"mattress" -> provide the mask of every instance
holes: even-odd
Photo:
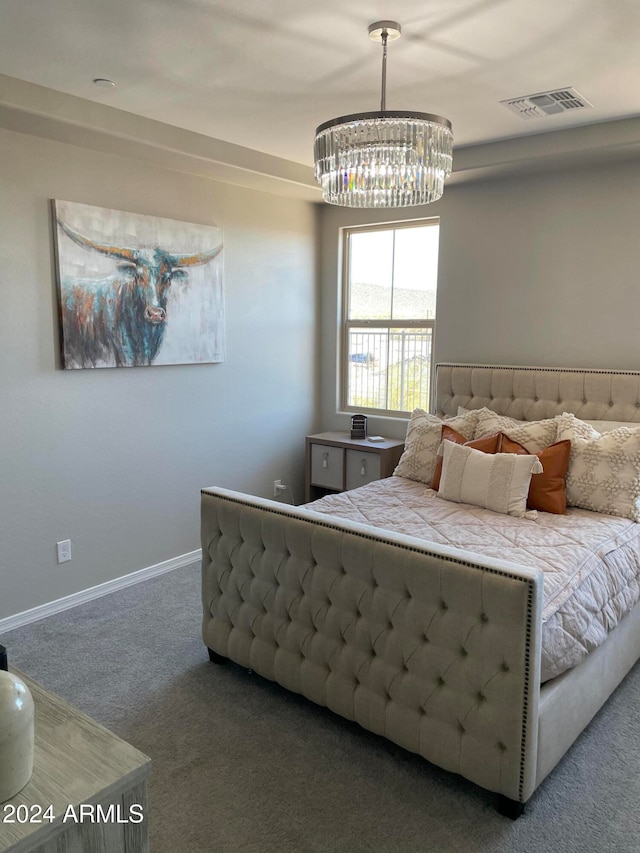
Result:
[[[453,503],[440,498],[422,483],[395,476],[353,490],[327,496],[306,506],[315,511],[484,555],[496,557],[522,566],[540,568],[544,571],[543,645],[541,667],[542,681],[549,680],[576,665],[591,651],[603,643],[609,632],[640,599],[640,524],[629,520],[574,508],[561,515],[538,512],[536,520],[516,518],[469,505]]]

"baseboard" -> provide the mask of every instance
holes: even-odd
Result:
[[[201,548],[193,551],[106,582],[8,617],[0,619],[0,634],[39,620],[125,588],[143,581],[201,560]]]

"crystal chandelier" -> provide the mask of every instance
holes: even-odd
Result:
[[[450,123],[446,118],[423,112],[386,110],[386,75],[387,41],[400,38],[401,26],[395,21],[378,21],[368,26],[369,37],[383,44],[381,111],[345,115],[326,122],[317,127],[314,147],[316,180],[321,185],[323,198],[328,203],[347,207],[368,208],[401,207],[431,203],[442,197],[445,179],[451,174],[453,137]]]

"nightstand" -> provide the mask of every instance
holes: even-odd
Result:
[[[391,476],[399,460],[404,448],[404,441],[395,439],[386,439],[381,442],[371,442],[366,439],[351,439],[348,431],[332,431],[306,436],[305,501],[309,502],[328,494],[349,490],[376,480]]]

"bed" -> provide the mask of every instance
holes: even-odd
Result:
[[[499,811],[517,818],[531,796],[640,657],[640,526],[638,519],[640,475],[640,372],[443,364],[436,371],[437,416],[451,424],[481,422],[506,426],[509,417],[524,425],[513,427],[512,437],[533,436],[547,447],[537,430],[553,430],[553,439],[572,435],[567,491],[579,503],[560,516],[528,510],[523,518],[444,499],[431,488],[409,450],[411,421],[404,455],[392,478],[298,508],[216,487],[201,490],[203,638],[212,661],[232,660],[498,795]],[[463,453],[484,465],[489,455],[439,442],[444,461],[440,495],[448,494],[456,459]],[[578,596],[572,619],[587,626],[583,635],[569,636],[566,606]],[[607,477],[593,455],[609,441]],[[540,456],[530,444],[520,457],[519,469]],[[554,544],[561,533],[577,545]],[[412,506],[409,523],[399,494]],[[564,567],[567,580],[555,581]],[[548,554],[539,560],[545,540]]]

